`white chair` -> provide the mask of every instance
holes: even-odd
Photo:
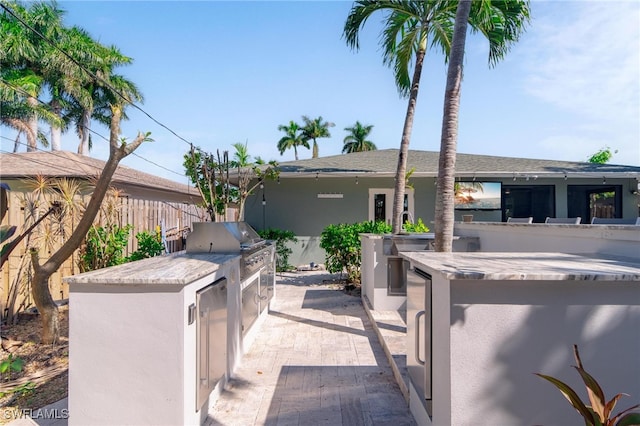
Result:
[[[533,220],[533,217],[528,217],[518,218],[510,217],[507,219],[507,223],[520,223],[531,224]]]
[[[565,218],[560,218],[548,217],[544,220],[546,224],[580,224],[581,222],[581,217]]]

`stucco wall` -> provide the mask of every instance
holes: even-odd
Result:
[[[578,225],[528,224],[485,223],[456,223],[454,230],[455,235],[479,237],[482,252],[542,252],[546,251],[572,253],[591,253],[612,254],[640,258],[640,226]]]
[[[468,281],[451,281],[451,302],[450,323],[439,324],[444,329],[450,329],[451,389],[452,400],[450,424],[460,425],[483,424],[531,424],[562,425],[579,423],[579,416],[554,386],[533,374],[539,372],[559,378],[574,387],[582,396],[586,396],[582,382],[577,372],[569,366],[575,365],[571,345],[578,344],[584,367],[599,381],[608,397],[623,392],[633,396],[623,398],[618,405],[621,409],[634,404],[640,394],[640,363],[640,340],[633,337],[640,326],[640,303],[638,297],[638,282],[578,281]],[[439,392],[441,387],[434,385],[434,392]]]

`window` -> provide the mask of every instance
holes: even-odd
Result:
[[[369,191],[369,211],[368,220],[381,221],[391,224],[393,213],[393,201],[394,189],[387,189],[389,188],[379,189],[371,188]],[[406,187],[403,209],[404,212],[409,212],[403,214],[402,222],[408,220],[413,221],[414,217],[414,193],[412,189]]]
[[[582,223],[590,223],[593,217],[608,218],[622,218],[622,187],[619,185],[568,185],[567,192],[568,217],[582,217]]]
[[[519,218],[520,217],[533,217],[533,223],[544,223],[546,217],[555,217],[555,187],[551,185],[505,185],[502,188],[503,205],[502,214],[502,221],[506,222],[509,217]]]

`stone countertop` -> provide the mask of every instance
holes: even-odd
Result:
[[[154,257],[66,277],[62,279],[70,285],[79,284],[130,285],[186,285],[216,271],[225,263],[240,257],[236,254],[190,253],[178,253]]]
[[[400,255],[410,261],[420,269],[432,274],[441,274],[447,279],[470,280],[586,280],[611,281],[640,281],[640,261],[632,258],[591,254],[583,255],[548,252],[468,252],[440,253],[425,251],[418,252],[401,252]]]

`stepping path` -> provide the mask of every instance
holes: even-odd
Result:
[[[394,378],[392,370],[362,305],[360,297],[345,294],[338,285],[325,283],[332,275],[324,273],[292,274],[278,276],[276,298],[251,348],[209,414],[206,425],[242,426],[257,425],[349,425],[416,425],[405,400]]]

